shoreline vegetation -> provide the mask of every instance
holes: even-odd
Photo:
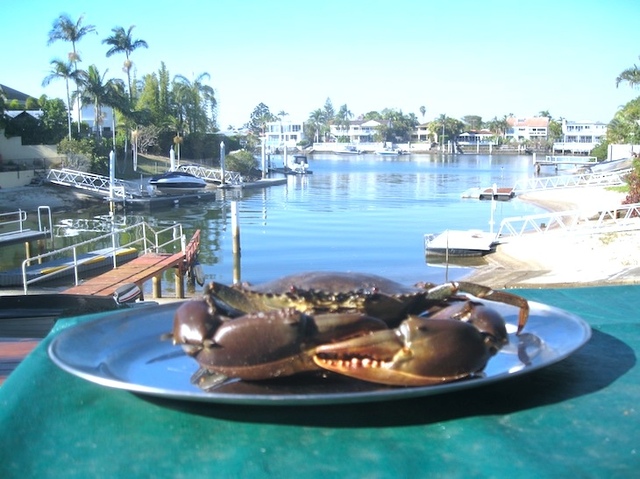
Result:
[[[495,252],[485,256],[488,265],[478,267],[463,280],[484,284],[495,289],[522,288],[550,288],[609,285],[618,284],[640,284],[640,218],[636,218],[638,230],[610,233],[576,233],[568,234],[560,232],[535,233],[518,238],[510,239],[497,247]],[[608,207],[621,205],[627,194],[598,186],[536,191],[517,196],[522,201],[526,201],[552,212],[578,210],[594,214]]]

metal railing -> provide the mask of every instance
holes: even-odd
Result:
[[[0,226],[11,225],[15,225],[11,230],[0,233],[0,236],[26,232],[32,230],[24,227],[24,224],[27,220],[28,216],[25,210],[20,209],[16,211],[4,213],[0,213]],[[49,238],[53,239],[52,220],[52,216],[50,206],[39,206],[37,210],[38,220],[38,231],[49,234]],[[43,215],[46,214],[48,221],[48,225],[45,225],[43,221]]]
[[[101,244],[110,243],[109,247],[100,250],[102,255],[111,255],[113,268],[117,268],[117,252],[139,245],[141,254],[152,252],[156,253],[164,251],[169,247],[175,248],[179,245],[180,251],[185,252],[186,248],[186,243],[181,224],[174,224],[160,230],[156,231],[146,222],[142,222],[123,228],[115,229],[111,232],[76,244],[28,258],[22,262],[22,274],[24,294],[28,294],[28,286],[42,280],[51,279],[52,275],[60,275],[65,272],[73,269],[75,285],[79,284],[80,279],[79,268],[92,260],[92,258],[82,258],[83,251],[95,251]],[[66,253],[72,255],[72,260],[66,265],[59,267],[55,272],[28,279],[28,273],[27,268],[36,263],[40,264],[47,259],[62,256]],[[127,241],[122,241],[130,233],[134,233],[134,239]]]
[[[210,182],[223,184],[223,180],[222,169],[210,168],[198,165],[179,165],[178,170],[186,172]],[[225,170],[224,175],[224,183],[233,184],[238,184],[242,182],[242,178],[239,173]]]
[[[118,200],[122,200],[125,198],[127,189],[130,189],[129,185],[124,181],[117,179],[114,180],[113,189],[110,184],[110,178],[105,176],[84,172],[68,169],[50,169],[47,175],[47,181],[56,184],[78,188],[108,196],[113,195],[113,199]]]
[[[628,231],[640,229],[640,203],[626,205],[620,205],[604,208],[597,212],[580,210],[574,210],[559,212],[554,212],[506,218],[502,220],[498,233],[498,239],[521,236],[532,233],[545,233],[551,231],[569,232],[573,234],[579,233],[583,234]]]
[[[561,176],[532,178],[524,180],[518,180],[512,189],[518,193],[535,190],[546,189],[575,187],[590,186],[616,186],[625,184],[625,178],[633,169],[625,169],[612,172],[600,173],[587,173],[575,175],[565,175]]]

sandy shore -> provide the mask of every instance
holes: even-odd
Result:
[[[95,205],[105,202],[102,199],[86,194],[81,191],[76,189],[57,186],[45,185],[38,186],[29,186],[0,189],[0,213],[13,212],[19,209],[26,211],[30,215],[36,213],[39,206],[48,206],[54,211],[78,211],[90,205]]]
[[[486,256],[487,265],[478,268],[466,279],[496,288],[525,288],[581,286],[609,284],[640,284],[640,219],[638,219],[638,229],[630,232],[570,234],[558,232],[538,233],[508,240],[497,247],[496,252]],[[550,211],[579,210],[588,214],[594,214],[609,206],[621,205],[626,194],[610,191],[603,187],[583,187],[532,192],[518,196],[519,200],[530,202]]]

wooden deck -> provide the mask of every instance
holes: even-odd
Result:
[[[183,252],[173,254],[147,253],[127,263],[88,280],[79,285],[74,286],[64,291],[65,294],[112,296],[118,288],[126,284],[136,284],[143,292],[143,284],[151,278],[153,281],[153,298],[162,298],[161,279],[162,275],[167,269],[176,268],[175,281],[177,298],[184,298],[184,275],[189,267],[196,261],[200,238],[200,230],[197,230]]]
[[[147,253],[117,268],[72,287],[64,291],[65,294],[112,296],[119,287],[125,284],[134,283],[142,290],[144,283],[150,279],[154,279],[154,297],[161,297],[161,291],[160,280],[161,276],[167,269],[176,268],[176,275],[181,281],[182,277],[182,265],[186,256],[181,252],[174,254],[165,254]],[[180,298],[184,297],[183,287],[176,291],[176,296]]]
[[[161,297],[161,276],[167,270],[175,267],[176,297],[184,298],[184,276],[188,268],[195,263],[199,247],[200,235],[200,230],[197,230],[183,252],[171,254],[147,253],[127,263],[62,292],[68,294],[103,296],[112,296],[119,287],[125,284],[135,283],[142,290],[143,283],[150,279],[154,280],[153,294],[155,298]],[[12,337],[13,338],[0,338],[0,385],[18,365],[39,343],[41,339]]]

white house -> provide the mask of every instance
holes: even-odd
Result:
[[[378,131],[378,128],[383,124],[381,121],[373,120],[357,120],[353,121],[350,121],[347,129],[342,125],[330,124],[330,131],[331,137],[335,140],[342,138],[348,138],[348,143],[354,144],[363,143],[371,143],[376,141],[375,136]]]
[[[548,136],[549,122],[549,118],[545,117],[517,118],[515,117],[510,117],[506,119],[508,127],[505,134],[505,138],[519,142],[527,140],[531,141],[540,140],[546,140]]]
[[[270,151],[274,151],[283,147],[292,148],[296,147],[297,144],[304,139],[304,133],[303,122],[296,122],[289,120],[277,120],[279,121],[269,122],[265,125],[265,146]]]
[[[480,130],[470,130],[459,135],[458,134],[457,140],[459,144],[464,145],[487,144],[491,143],[491,139],[496,135],[488,129],[482,129]]]
[[[98,118],[98,124],[101,132],[101,136],[106,137],[110,137],[113,135],[114,119],[114,113],[112,108],[107,106],[102,106],[100,118]],[[87,124],[91,132],[96,131],[95,122],[96,124],[96,118],[94,105],[86,105],[81,108],[81,122]],[[77,108],[73,108],[74,112],[73,116],[76,121],[78,121]]]
[[[571,121],[563,120],[562,127],[563,138],[561,142],[555,142],[553,146],[554,153],[588,154],[603,140],[607,130],[607,125],[601,122],[581,121]]]

